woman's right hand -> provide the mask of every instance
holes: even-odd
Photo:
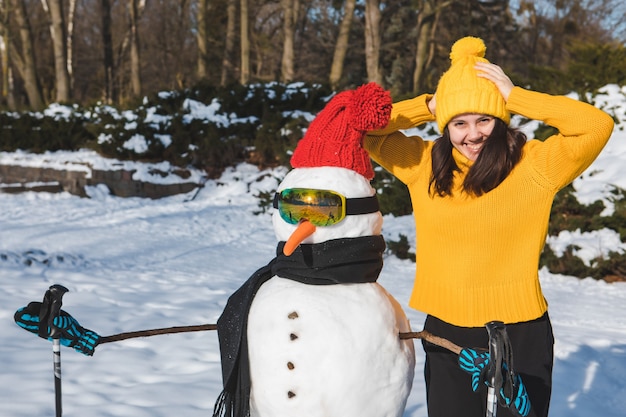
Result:
[[[510,93],[514,86],[514,85],[510,79],[499,66],[491,63],[478,62],[475,66],[478,76],[492,81],[499,90],[505,101],[507,101]]]

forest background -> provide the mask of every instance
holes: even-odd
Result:
[[[201,83],[216,86],[274,81],[288,83],[294,81],[328,84],[335,90],[353,87],[368,81],[376,81],[391,91],[394,97],[434,90],[439,76],[449,66],[448,53],[454,40],[469,34],[485,39],[488,58],[503,67],[519,84],[554,93],[596,88],[609,83],[623,83],[626,77],[626,4],[620,0],[541,0],[537,1],[479,0],[165,0],[0,0],[0,51],[2,67],[2,105],[9,110],[26,109],[38,110],[52,102],[93,103],[97,101],[115,105],[129,105],[133,100],[158,91],[190,88]]]
[[[390,91],[395,101],[435,90],[440,75],[448,68],[450,47],[457,38],[469,35],[481,37],[487,46],[487,59],[502,66],[517,85],[555,94],[577,93],[582,100],[592,100],[598,89],[609,84],[626,85],[626,3],[621,0],[543,0],[537,1],[477,0],[81,0],[0,0],[0,151],[41,152],[90,148],[107,157],[145,161],[168,161],[182,169],[192,166],[206,171],[208,177],[218,177],[224,168],[244,160],[262,167],[288,165],[289,155],[310,121],[333,93],[374,80]],[[576,202],[570,186],[558,195],[553,211],[550,234],[563,230],[591,231],[606,227],[613,229],[626,241],[626,202],[624,190],[615,189],[615,209],[611,217],[602,215],[604,207],[600,201],[586,207]],[[626,281],[626,254],[615,252],[589,266],[573,255],[574,247],[561,256],[546,251],[541,262],[556,273]],[[406,215],[412,209],[404,186],[380,171],[375,180],[384,214]],[[195,102],[214,103],[216,110],[228,123],[212,123],[187,118]],[[387,242],[399,256],[412,257],[409,243]],[[148,144],[141,150],[124,145],[140,134]],[[54,113],[55,106],[71,106],[72,114],[61,117]],[[553,132],[543,125],[534,133],[540,140]],[[269,196],[260,196],[261,207],[267,207]]]

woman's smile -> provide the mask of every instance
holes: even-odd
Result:
[[[471,161],[475,161],[480,153],[487,139],[493,130],[495,123],[495,118],[492,116],[481,114],[466,113],[455,117],[449,122],[448,127],[451,143],[457,150]]]

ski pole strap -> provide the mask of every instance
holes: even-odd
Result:
[[[496,321],[486,323],[486,327],[489,337],[489,352],[490,360],[485,369],[486,382],[488,386],[487,403],[487,417],[495,417],[498,403],[498,393],[502,389],[503,383],[502,366],[506,353],[508,341],[508,337],[504,323]]]
[[[495,398],[491,398],[494,407],[498,404],[506,408],[511,408],[522,417],[526,417],[530,411],[530,403],[526,389],[522,381],[521,376],[515,373],[513,359],[513,354],[509,337],[503,322],[495,321],[486,324],[487,331],[489,336],[489,359],[485,369],[485,374],[486,382],[490,389],[489,392],[493,394],[497,399],[497,404]],[[491,410],[495,417],[495,408]]]
[[[513,367],[512,360],[512,355],[510,355],[510,342],[503,322],[492,321],[486,324],[486,328],[489,336],[489,349],[490,361],[486,369],[487,384],[499,391],[503,384],[503,376],[501,371],[504,363],[509,363],[511,368]]]

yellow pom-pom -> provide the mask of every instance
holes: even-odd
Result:
[[[471,56],[482,58],[485,57],[486,47],[482,39],[475,37],[465,37],[460,39],[455,42],[451,49],[450,58],[452,64],[466,57]]]

